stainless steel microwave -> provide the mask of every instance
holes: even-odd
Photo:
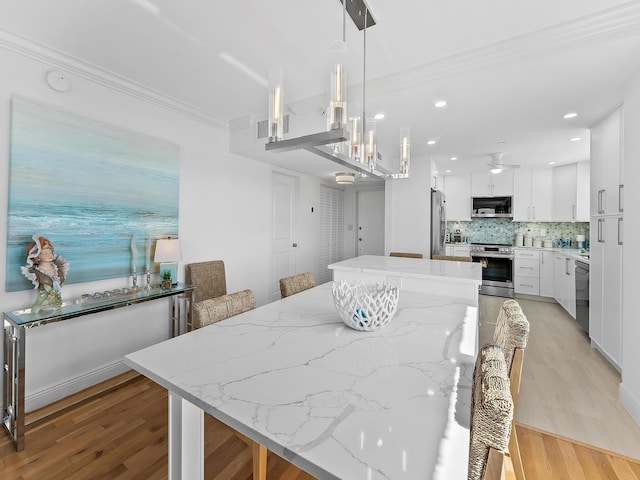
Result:
[[[495,196],[493,197],[472,197],[472,204],[471,217],[476,218],[513,218],[512,201],[512,196]]]

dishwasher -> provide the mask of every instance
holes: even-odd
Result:
[[[575,279],[576,301],[576,319],[578,323],[588,335],[589,331],[589,264],[580,260],[576,260],[575,265]]]

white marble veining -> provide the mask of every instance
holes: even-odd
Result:
[[[471,382],[477,335],[477,308],[443,297],[411,292],[401,292],[397,313],[389,324],[376,332],[359,332],[345,326],[334,308],[328,283],[126,356],[129,365],[178,395],[317,477],[355,480],[382,479],[466,479]]]

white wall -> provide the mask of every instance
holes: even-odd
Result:
[[[623,266],[623,291],[622,382],[620,386],[620,401],[631,414],[640,426],[640,349],[638,345],[640,338],[640,326],[637,297],[640,286],[635,249],[637,239],[640,238],[640,215],[637,208],[640,202],[640,135],[640,72],[628,82],[625,89],[623,126],[624,138],[624,202],[625,208],[623,238],[626,261]]]
[[[425,258],[430,258],[430,207],[431,163],[428,157],[416,157],[411,160],[410,178],[406,179],[387,181],[385,191],[385,253],[388,254],[392,251],[422,253]]]
[[[0,46],[0,112],[0,218],[6,218],[8,187],[6,180],[9,168],[10,98],[15,95],[59,109],[176,143],[180,146],[180,235],[183,257],[178,280],[184,280],[184,264],[218,258],[225,260],[228,290],[252,289],[259,305],[267,302],[270,260],[270,190],[272,169],[269,165],[229,153],[229,135],[227,131],[174,112],[131,94],[128,88],[120,90],[106,86],[109,82],[91,81],[79,70],[68,74],[72,86],[66,93],[55,92],[45,83],[45,74],[56,61],[54,57],[24,54]],[[122,355],[168,337],[168,301],[160,300],[29,330],[27,337],[27,410],[33,409],[125,370]],[[308,206],[318,206],[320,180],[300,174],[300,228],[298,268],[318,273],[318,215],[310,213]],[[128,285],[131,280],[124,278],[90,283],[64,285],[62,297],[67,298]],[[3,312],[30,305],[34,297],[33,291],[7,293],[3,291],[0,306]],[[0,264],[6,265],[6,220],[0,223]],[[4,290],[5,272],[3,267],[0,271],[0,290]]]

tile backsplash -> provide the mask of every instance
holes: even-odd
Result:
[[[589,222],[518,222],[501,218],[481,218],[468,221],[447,221],[447,232],[453,234],[458,228],[462,236],[467,238],[469,242],[484,243],[514,243],[516,234],[531,235],[534,239],[538,238],[542,240],[552,240],[555,246],[557,240],[561,238],[568,238],[574,244],[576,235],[585,235],[587,240],[589,236]]]

